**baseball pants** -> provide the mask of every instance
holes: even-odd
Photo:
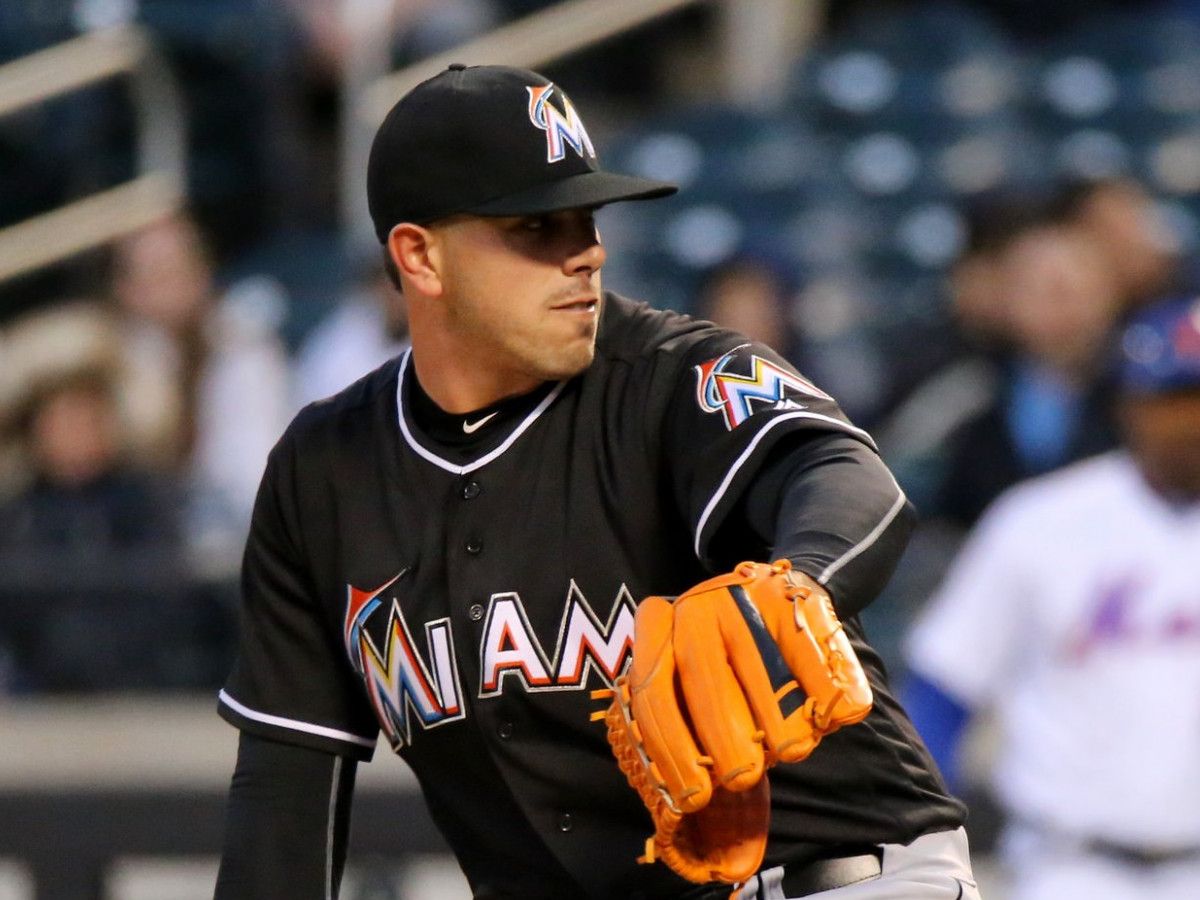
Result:
[[[923,835],[907,845],[882,844],[881,875],[865,881],[811,895],[830,900],[982,900],[970,864],[967,835],[963,827],[956,830]],[[781,886],[784,873],[783,866],[758,872],[736,895],[737,900],[789,900]]]

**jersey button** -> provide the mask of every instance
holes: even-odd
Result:
[[[482,488],[479,482],[473,480],[466,483],[462,489],[462,497],[466,500],[471,500],[478,496],[481,492]]]
[[[514,726],[512,722],[505,721],[500,724],[497,729],[498,736],[503,740],[508,740],[513,736],[514,730]]]
[[[483,617],[484,611],[481,604],[473,604],[469,607],[468,612],[469,616],[472,621],[478,621]]]
[[[572,816],[568,813],[563,813],[559,818],[558,824],[559,830],[565,833],[571,831],[573,827],[573,823]]]
[[[481,539],[477,538],[471,538],[466,542],[465,549],[469,554],[476,555],[480,553],[483,547]]]

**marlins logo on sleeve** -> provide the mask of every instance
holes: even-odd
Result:
[[[808,406],[795,398],[818,398],[832,403],[830,396],[799,375],[757,354],[740,352],[751,345],[743,344],[716,358],[696,366],[698,403],[705,412],[722,413],[727,429],[733,430],[761,407],[802,410]]]

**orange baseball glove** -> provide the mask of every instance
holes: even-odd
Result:
[[[743,562],[730,573],[700,583],[675,600],[650,596],[637,608],[632,663],[613,691],[596,691],[593,697],[613,699],[607,710],[593,715],[607,722],[608,738],[621,769],[650,812],[656,827],[639,862],[663,861],[682,877],[695,882],[746,880],[760,867],[768,835],[770,800],[766,769],[777,763],[806,759],[824,735],[865,718],[871,709],[872,691],[825,590],[785,560],[771,564]]]

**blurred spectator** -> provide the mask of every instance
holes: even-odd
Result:
[[[1195,561],[1200,545],[1200,300],[1189,298],[1158,303],[1139,312],[1123,334],[1119,379],[1120,419],[1125,447],[1015,487],[989,509],[911,634],[906,652],[912,673],[905,705],[952,785],[960,782],[958,750],[967,719],[986,708],[997,712],[1002,734],[991,782],[1010,818],[1004,849],[1015,879],[1011,900],[1193,898],[1200,873],[1200,706],[1193,702],[1200,675],[1200,593],[1196,590]]]
[[[216,292],[211,262],[198,229],[186,214],[179,214],[153,224],[115,244],[111,287],[120,324],[125,382],[122,397],[140,457],[177,472],[189,482],[193,496],[188,527],[196,541],[213,540],[224,551],[240,544],[268,452],[292,416],[287,354],[276,330],[286,302],[278,285],[266,277],[238,281],[223,294]]]
[[[967,349],[1000,358],[1012,347],[1011,308],[1004,278],[1006,255],[1015,239],[1047,218],[1049,202],[1043,197],[1018,193],[1002,193],[977,200],[967,211],[968,239],[962,253],[950,268],[951,308],[956,328]]]
[[[194,216],[204,225],[218,262],[224,267],[269,240],[275,230],[329,211],[329,206],[312,202],[313,192],[325,185],[310,158],[314,148],[307,139],[306,103],[310,56],[305,37],[287,4],[245,0],[78,0],[78,5],[120,10],[152,33],[174,76],[187,121],[188,193]]]
[[[109,368],[117,364],[117,342],[112,320],[95,302],[81,299],[63,302],[51,309],[19,316],[0,329],[0,433],[0,501],[25,486],[30,477],[24,450],[12,425],[17,420],[16,409],[28,397],[34,383],[58,377],[62,372],[87,366]]]
[[[1047,221],[1049,205],[1045,197],[1015,193],[1000,193],[979,198],[966,209],[967,235],[964,248],[946,276],[951,327],[935,337],[925,336],[925,342],[942,343],[947,360],[891,405],[891,414],[874,430],[881,447],[912,501],[927,514],[939,511],[940,496],[947,479],[946,470],[965,431],[997,403],[1004,369],[1014,352],[1013,308],[1006,279],[1008,253],[1018,238]],[[906,342],[915,338],[907,328],[901,335]]]
[[[779,353],[794,362],[797,341],[790,322],[791,287],[784,275],[771,265],[752,257],[744,256],[734,258],[707,273],[698,289],[695,307],[697,317],[709,320],[776,349]]]
[[[297,354],[294,376],[295,403],[297,407],[334,394],[404,350],[408,344],[407,310],[403,296],[387,277],[379,252],[371,252],[362,263],[359,281],[328,316],[313,329]]]
[[[1005,305],[1012,351],[1001,368],[999,384],[991,403],[949,436],[943,487],[932,511],[968,528],[1002,490],[1022,479],[1112,447],[1114,441],[1109,392],[1104,365],[1109,335],[1118,314],[1118,297],[1096,244],[1052,219],[1026,227],[1007,243],[998,264],[999,289]]]
[[[28,486],[0,507],[0,642],[7,645],[15,667],[16,688],[39,691],[144,688],[176,685],[187,681],[186,654],[182,645],[184,608],[183,552],[175,499],[165,485],[130,465],[122,441],[114,371],[98,362],[36,378],[10,418],[30,476]]]
[[[1172,287],[1178,269],[1177,247],[1166,225],[1156,211],[1153,199],[1141,184],[1130,178],[1109,178],[1079,182],[1065,190],[1060,202],[1062,219],[1069,225],[1078,229],[1100,249],[1100,264],[1107,267],[1112,282],[1117,289],[1123,311],[1131,309],[1151,299],[1166,295]]]

